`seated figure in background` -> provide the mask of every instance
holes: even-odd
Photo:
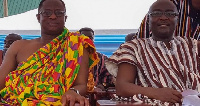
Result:
[[[13,42],[17,40],[21,40],[22,38],[20,35],[13,33],[9,34],[5,37],[4,43],[4,47],[3,50],[0,50],[0,66],[2,62],[3,61],[3,57],[4,57],[7,50]]]
[[[107,60],[107,56],[101,53],[97,52],[98,56],[100,60],[96,66],[93,66],[95,67],[91,70],[89,71],[92,71],[93,76],[94,80],[94,86],[101,89],[102,90],[104,90],[108,88],[109,87],[113,87],[115,86],[113,81],[113,77],[108,71],[105,66],[105,60]],[[93,42],[94,40],[94,32],[91,28],[85,27],[83,28],[82,28],[78,31],[82,34],[84,34],[84,35],[89,37]],[[90,86],[89,84],[88,86]]]
[[[154,3],[151,6],[148,13],[149,15],[149,26],[152,33],[152,37],[148,38],[141,38],[126,42],[119,47],[110,58],[106,62],[106,66],[109,72],[115,76],[117,76],[116,81],[116,91],[117,95],[124,97],[133,97],[133,100],[146,102],[153,105],[155,102],[158,105],[168,105],[181,104],[183,98],[181,93],[185,90],[191,89],[200,92],[200,75],[199,70],[200,70],[198,53],[197,46],[199,45],[198,41],[190,37],[174,36],[174,32],[177,24],[178,18],[178,12],[175,5],[171,2],[167,0],[159,0]]]
[[[127,42],[132,40],[136,38],[137,37],[136,33],[130,33],[128,34],[127,34],[125,38],[125,42]]]
[[[59,106],[64,105],[74,106],[76,101],[81,105],[79,106],[89,105],[89,101],[84,97],[87,92],[87,82],[89,70],[90,69],[97,64],[99,60],[95,50],[95,47],[92,41],[87,37],[82,35],[78,32],[71,32],[64,26],[67,18],[66,13],[65,3],[61,0],[41,0],[38,9],[37,19],[40,24],[41,28],[41,37],[35,39],[29,40],[19,40],[13,43],[10,47],[6,53],[4,60],[0,68],[0,91],[1,99],[0,104],[14,106],[12,105],[33,106],[41,106],[45,105],[52,106]]]

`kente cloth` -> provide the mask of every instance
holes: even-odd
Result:
[[[15,71],[10,72],[6,78],[6,87],[0,91],[0,93],[3,99],[2,100],[3,103],[11,105],[36,106],[45,105],[61,105],[61,97],[73,84],[76,78],[80,68],[80,63],[82,62],[83,48],[90,49],[89,56],[89,69],[90,69],[97,64],[99,60],[97,55],[93,41],[87,37],[78,33],[80,32],[70,32],[65,27],[64,30],[61,35],[60,35],[44,46],[31,55],[26,61],[20,63]]]
[[[111,74],[117,77],[118,65],[122,63],[127,63],[136,66],[137,70],[137,72],[135,84],[136,84],[143,87],[148,87],[159,88],[168,87],[176,90],[181,92],[184,90],[188,89],[192,89],[197,91],[200,92],[200,66],[198,65],[199,61],[197,46],[197,40],[194,39],[189,37],[187,38],[183,38],[179,36],[175,36],[170,42],[170,49],[168,49],[164,42],[160,41],[155,41],[152,37],[148,38],[137,38],[131,41],[125,43],[120,46],[106,62],[106,67]],[[137,98],[136,101],[140,100],[142,100]]]
[[[200,10],[195,9],[192,5],[192,0],[169,0],[175,4],[178,10],[179,14],[178,19],[179,17],[179,20],[176,28],[175,35],[178,36],[182,36],[191,37],[198,40],[200,39]],[[147,14],[143,20],[140,26],[138,33],[138,38],[149,38],[152,34],[151,35],[151,30],[149,29],[148,18],[149,20],[149,15]]]

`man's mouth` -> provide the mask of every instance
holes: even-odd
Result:
[[[59,24],[55,23],[49,23],[50,26],[57,26]]]
[[[158,26],[164,27],[171,26],[169,24],[158,24]]]
[[[168,25],[159,25],[162,27],[166,27]]]

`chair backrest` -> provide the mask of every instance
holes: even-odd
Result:
[[[2,64],[3,58],[3,52],[4,51],[0,50],[0,66]]]

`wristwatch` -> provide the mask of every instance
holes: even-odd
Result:
[[[77,89],[73,88],[69,88],[69,90],[73,90],[75,92],[80,95],[79,91]]]

